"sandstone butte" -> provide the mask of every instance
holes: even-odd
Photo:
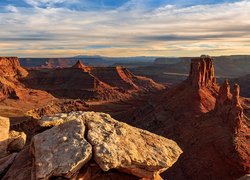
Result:
[[[102,104],[86,104],[79,100],[57,100],[47,104],[41,108],[39,106],[33,110],[29,111],[30,115],[34,115],[39,118],[45,114],[53,117],[46,117],[41,121],[37,121],[44,126],[53,126],[57,124],[61,126],[65,119],[59,116],[70,116],[64,114],[52,116],[52,114],[59,112],[66,112],[83,110],[85,111],[89,110],[107,113],[113,117],[134,126],[174,140],[182,149],[183,153],[175,164],[160,175],[168,179],[182,180],[197,179],[212,179],[234,180],[238,178],[249,178],[250,168],[250,164],[249,151],[250,147],[249,138],[250,100],[239,96],[240,88],[238,85],[231,85],[226,81],[220,86],[216,81],[215,75],[216,69],[213,64],[213,59],[208,56],[191,59],[190,73],[188,78],[183,82],[174,88],[152,94],[146,97],[133,96],[133,98],[125,99],[115,102],[109,102]],[[27,146],[19,153],[10,155],[0,162],[7,162],[0,169],[6,171],[6,167],[11,167],[5,177],[19,179],[28,179],[34,175],[33,161],[34,155],[30,153],[31,147]],[[136,176],[129,174],[127,169],[111,170],[104,172],[99,164],[95,160],[93,152],[91,160],[81,168],[76,178],[90,179],[97,176],[108,179],[139,179]],[[34,119],[29,119],[19,125],[24,128],[17,127],[16,130],[21,131],[27,128],[32,128],[39,127]],[[103,76],[115,71],[106,69],[99,74],[92,69],[92,76],[101,78]],[[71,71],[81,68],[82,68],[79,61],[76,67],[72,67]],[[44,131],[44,128],[38,128],[38,134]],[[89,68],[84,70],[90,74],[92,68]],[[25,100],[19,99],[12,102],[21,102]],[[30,79],[32,76],[32,69],[29,73]],[[68,174],[76,172],[71,169]],[[101,80],[105,83],[106,79],[105,77]],[[112,82],[118,81],[116,77]],[[85,130],[88,128],[85,122]],[[110,87],[114,88],[110,82]],[[87,137],[87,142],[91,144]],[[99,143],[98,139],[94,142]],[[16,160],[12,165],[13,159]],[[8,99],[3,102],[7,103]],[[84,71],[80,69],[80,73]],[[27,105],[26,101],[23,105]],[[136,172],[140,172],[137,168]]]
[[[67,111],[68,112],[79,109],[80,110],[84,110],[85,106],[81,109],[73,107],[73,100],[90,101],[97,101],[101,103],[107,101],[116,101],[126,99],[148,93],[153,93],[164,89],[164,86],[156,83],[151,79],[134,75],[125,68],[119,67],[89,67],[83,64],[79,61],[73,66],[69,68],[41,69],[25,69],[20,66],[19,59],[16,57],[0,57],[0,114],[3,116],[12,117],[17,115],[21,117],[26,115],[26,112],[32,109],[38,109],[53,103],[60,104],[66,99],[73,99],[72,101],[71,108],[66,107]],[[62,105],[57,109],[64,109]]]
[[[58,98],[65,98],[90,100],[107,101],[122,99],[131,97],[131,94],[134,94],[138,92],[142,93],[149,92],[153,92],[164,89],[164,86],[156,83],[151,79],[134,75],[128,69],[121,67],[89,67],[78,61],[75,65],[69,68],[43,69],[37,69],[29,70],[29,75],[21,81],[28,87],[32,89],[38,89],[49,92],[53,95]]]
[[[142,178],[149,179],[161,179],[159,174],[163,172],[173,165],[177,160],[182,152],[178,145],[174,141],[131,126],[115,120],[108,114],[92,112],[83,112],[80,111],[76,112],[57,114],[51,117],[45,116],[39,122],[41,126],[48,129],[34,136],[31,141],[30,145],[26,146],[20,153],[8,155],[5,159],[5,163],[0,165],[0,170],[10,166],[2,179],[43,179],[58,178],[81,179],[104,179],[108,178],[131,179],[138,179]]]
[[[201,56],[203,57],[191,59],[190,74],[186,80],[176,87],[152,97],[148,100],[126,102],[126,106],[117,103],[113,110],[110,107],[107,111],[116,118],[120,118],[125,122],[135,126],[175,140],[184,152],[176,164],[167,171],[163,176],[168,178],[177,180],[190,179],[214,179],[233,180],[250,173],[250,158],[249,154],[250,146],[249,136],[250,132],[249,127],[249,105],[248,100],[239,96],[240,87],[236,85],[231,86],[226,80],[220,87],[216,82],[213,63],[213,59],[208,56]],[[125,107],[131,109],[124,113],[117,113]],[[106,108],[100,108],[104,113]]]

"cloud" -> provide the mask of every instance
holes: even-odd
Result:
[[[211,55],[218,54],[243,54],[250,53],[250,46],[246,45],[250,40],[250,1],[241,1],[230,3],[184,6],[169,4],[160,7],[155,5],[150,6],[151,1],[132,0],[117,8],[90,9],[84,10],[72,8],[65,5],[66,0],[25,0],[32,7],[18,7],[18,11],[6,13],[0,13],[0,55],[43,56],[67,56],[72,53],[83,54],[97,54],[109,56],[151,55],[183,56],[204,54],[207,50]],[[89,1],[81,1],[81,6],[87,6],[84,2],[89,3]]]
[[[5,7],[6,11],[7,11],[11,13],[17,13],[18,11],[18,10],[15,6],[11,5],[8,5]]]
[[[75,0],[71,0],[71,2],[70,2],[67,0],[25,0],[26,3],[34,7],[39,7],[44,8],[53,7],[57,4],[61,4],[66,2],[69,3],[73,3],[77,2]]]

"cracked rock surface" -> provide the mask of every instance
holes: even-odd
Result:
[[[84,139],[85,127],[82,120],[77,119],[72,120],[61,124],[60,126],[54,127],[42,133],[35,136],[34,137],[31,144],[31,150],[33,158],[33,176],[37,179],[48,179],[51,177],[63,177],[70,178],[86,163],[91,159],[92,155],[92,146]]]
[[[135,128],[124,123],[119,122],[112,118],[108,114],[92,112],[72,112],[68,114],[63,113],[50,117],[43,117],[39,123],[43,126],[54,126],[53,128],[35,136],[32,142],[32,151],[34,159],[35,178],[48,178],[52,176],[63,176],[69,178],[81,168],[85,164],[90,160],[93,153],[93,158],[103,171],[108,171],[114,169],[143,178],[149,178],[153,179],[170,167],[176,162],[182,151],[177,144],[173,141],[141,129]],[[86,134],[85,139],[83,134]]]

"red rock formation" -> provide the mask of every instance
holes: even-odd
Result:
[[[180,145],[184,152],[178,162],[164,175],[169,179],[185,180],[186,179],[214,179],[233,180],[238,178],[249,172],[250,163],[249,156],[250,143],[249,142],[249,124],[246,117],[243,113],[242,105],[240,103],[241,99],[239,96],[239,86],[235,86],[230,93],[230,87],[227,81],[219,88],[215,81],[213,70],[214,68],[211,58],[203,57],[192,61],[190,75],[187,80],[178,86],[168,91],[145,99],[125,101],[125,102],[113,105],[109,105],[105,111],[105,107],[99,107],[103,112],[107,111],[113,116],[133,125],[175,140]],[[124,108],[129,109],[129,111],[123,112]],[[90,108],[95,109],[95,107]]]
[[[0,74],[1,76],[16,77],[20,78],[25,77],[28,75],[28,72],[20,66],[20,65],[19,61],[17,57],[0,57]]]
[[[211,86],[216,83],[215,82],[214,69],[214,68],[212,60],[213,59],[208,56],[201,56],[200,58],[196,58],[191,60],[191,65],[190,69],[189,78],[190,84],[194,87],[200,88],[205,86],[206,87]]]
[[[85,72],[89,72],[90,71],[90,67],[87,66],[82,63],[80,62],[82,61],[77,61],[77,63],[76,64],[72,66],[72,68],[79,69],[81,69]]]
[[[127,68],[123,68],[123,67],[118,66],[116,67],[97,67],[91,68],[91,74],[92,74],[100,80],[113,87],[122,90],[123,92],[136,91],[140,90],[145,91],[155,91],[164,89],[164,86],[160,84],[156,83],[151,79],[144,77],[137,76],[131,73]]]
[[[240,96],[239,98],[240,89],[238,85],[236,83],[232,92],[230,92],[230,86],[228,82],[229,81],[225,81],[223,85],[221,86],[217,100],[215,109],[218,115],[220,115],[225,123],[229,124],[231,126],[232,132],[233,134],[237,135],[240,128],[241,128],[243,119],[243,109],[240,103]]]
[[[78,61],[74,66],[70,68],[51,69],[29,70],[29,76],[23,81],[27,86],[31,88],[44,90],[51,93],[55,96],[59,98],[66,98],[90,100],[114,100],[121,99],[129,97],[133,93],[139,91],[143,92],[150,91],[155,91],[164,89],[164,86],[156,83],[150,79],[142,77],[139,77],[134,75],[126,69],[121,67],[89,67],[85,65]]]
[[[9,58],[5,57],[0,57],[0,100],[2,100],[8,97],[11,98],[15,99],[19,99],[19,90],[17,89],[23,88],[21,84],[18,82],[18,78],[23,78],[27,76],[28,74],[28,72],[20,66],[20,64],[18,60],[18,58],[12,57]]]
[[[17,110],[15,110],[14,109],[14,105],[18,110],[25,108],[29,108],[29,105],[33,104],[34,106],[34,101],[37,104],[46,102],[51,100],[53,97],[49,94],[45,92],[29,89],[25,87],[25,85],[20,82],[20,80],[26,78],[28,74],[28,72],[23,68],[20,65],[18,58],[14,57],[0,57],[0,102],[4,102],[3,103],[0,109],[0,114],[4,113],[5,115],[7,111],[3,109],[6,105],[6,109],[13,109],[14,112],[15,111],[15,115]],[[11,104],[11,108],[7,107],[9,103]],[[19,103],[22,102],[22,105]]]

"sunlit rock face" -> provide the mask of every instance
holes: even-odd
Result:
[[[40,122],[41,126],[52,127],[52,128],[42,133],[35,136],[32,141],[31,150],[33,158],[33,173],[35,178],[49,178],[53,176],[63,176],[71,179],[84,165],[88,163],[90,159],[93,159],[103,171],[107,172],[114,169],[142,178],[149,178],[153,179],[158,178],[161,173],[170,167],[176,162],[182,151],[175,142],[166,138],[156,135],[144,130],[138,129],[115,120],[108,114],[92,112],[72,112],[68,114],[64,113],[49,117],[43,117]]]

